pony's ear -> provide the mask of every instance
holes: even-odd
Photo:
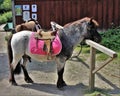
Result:
[[[90,18],[89,24],[94,26],[98,27],[99,25],[97,21],[92,18],[94,17]]]
[[[93,18],[94,17],[90,18],[89,24],[92,25],[93,23]]]

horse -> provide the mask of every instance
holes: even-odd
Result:
[[[25,58],[23,58],[23,64],[20,64],[19,61],[20,60],[22,56],[27,55],[34,59],[38,61],[46,61],[48,62],[52,60],[53,62],[54,60],[57,66],[57,72],[58,76],[57,83],[57,88],[62,88],[65,86],[67,86],[63,78],[64,68],[66,62],[72,55],[73,51],[77,44],[78,44],[81,42],[87,40],[85,39],[89,39],[99,43],[102,39],[100,35],[97,30],[98,23],[94,19],[87,17],[84,18],[68,24],[62,29],[57,30],[57,34],[56,34],[59,39],[61,43],[60,43],[62,47],[61,48],[61,49],[58,53],[54,55],[51,60],[47,59],[47,57],[46,55],[34,54],[30,52],[29,45],[31,39],[30,39],[33,32],[29,31],[23,31],[13,34],[9,40],[8,43],[8,50],[10,74],[9,82],[13,85],[17,85],[17,83],[15,79],[15,74],[20,74],[22,68],[24,75],[24,80],[28,83],[33,83],[33,81],[29,75],[26,67],[27,61],[27,59]]]
[[[14,28],[13,33],[19,32],[23,30],[27,30],[35,32],[37,32],[37,30],[41,29],[41,27],[38,21],[33,19],[30,20],[26,22],[15,26],[15,30]]]

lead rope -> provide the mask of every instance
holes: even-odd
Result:
[[[75,58],[79,56],[81,54],[82,50],[82,43],[80,43],[81,48],[80,49],[77,55],[71,57],[71,58]]]

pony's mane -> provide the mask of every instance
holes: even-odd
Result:
[[[80,24],[84,22],[89,22],[91,19],[92,18],[86,17],[85,17],[81,19],[70,23],[64,25],[64,27],[66,27],[70,25]],[[92,21],[95,25],[95,26],[99,26],[98,22],[95,20],[93,18]]]

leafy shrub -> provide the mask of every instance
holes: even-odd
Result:
[[[0,18],[0,24],[6,23],[7,22],[7,18],[5,16],[1,15]]]
[[[120,51],[120,27],[116,27],[118,28],[110,29],[109,29],[105,32],[103,32],[101,33],[102,37],[102,45],[103,45],[111,49],[116,51]]]
[[[0,11],[4,11],[2,10],[6,11],[10,11],[11,9],[12,4],[11,6],[11,0],[4,0],[3,2],[1,1],[0,7]]]
[[[7,22],[12,21],[12,12],[10,11],[11,12],[7,12],[3,15],[7,18]]]
[[[7,12],[1,15],[0,16],[0,24],[6,23],[10,21],[12,21],[12,12]]]

